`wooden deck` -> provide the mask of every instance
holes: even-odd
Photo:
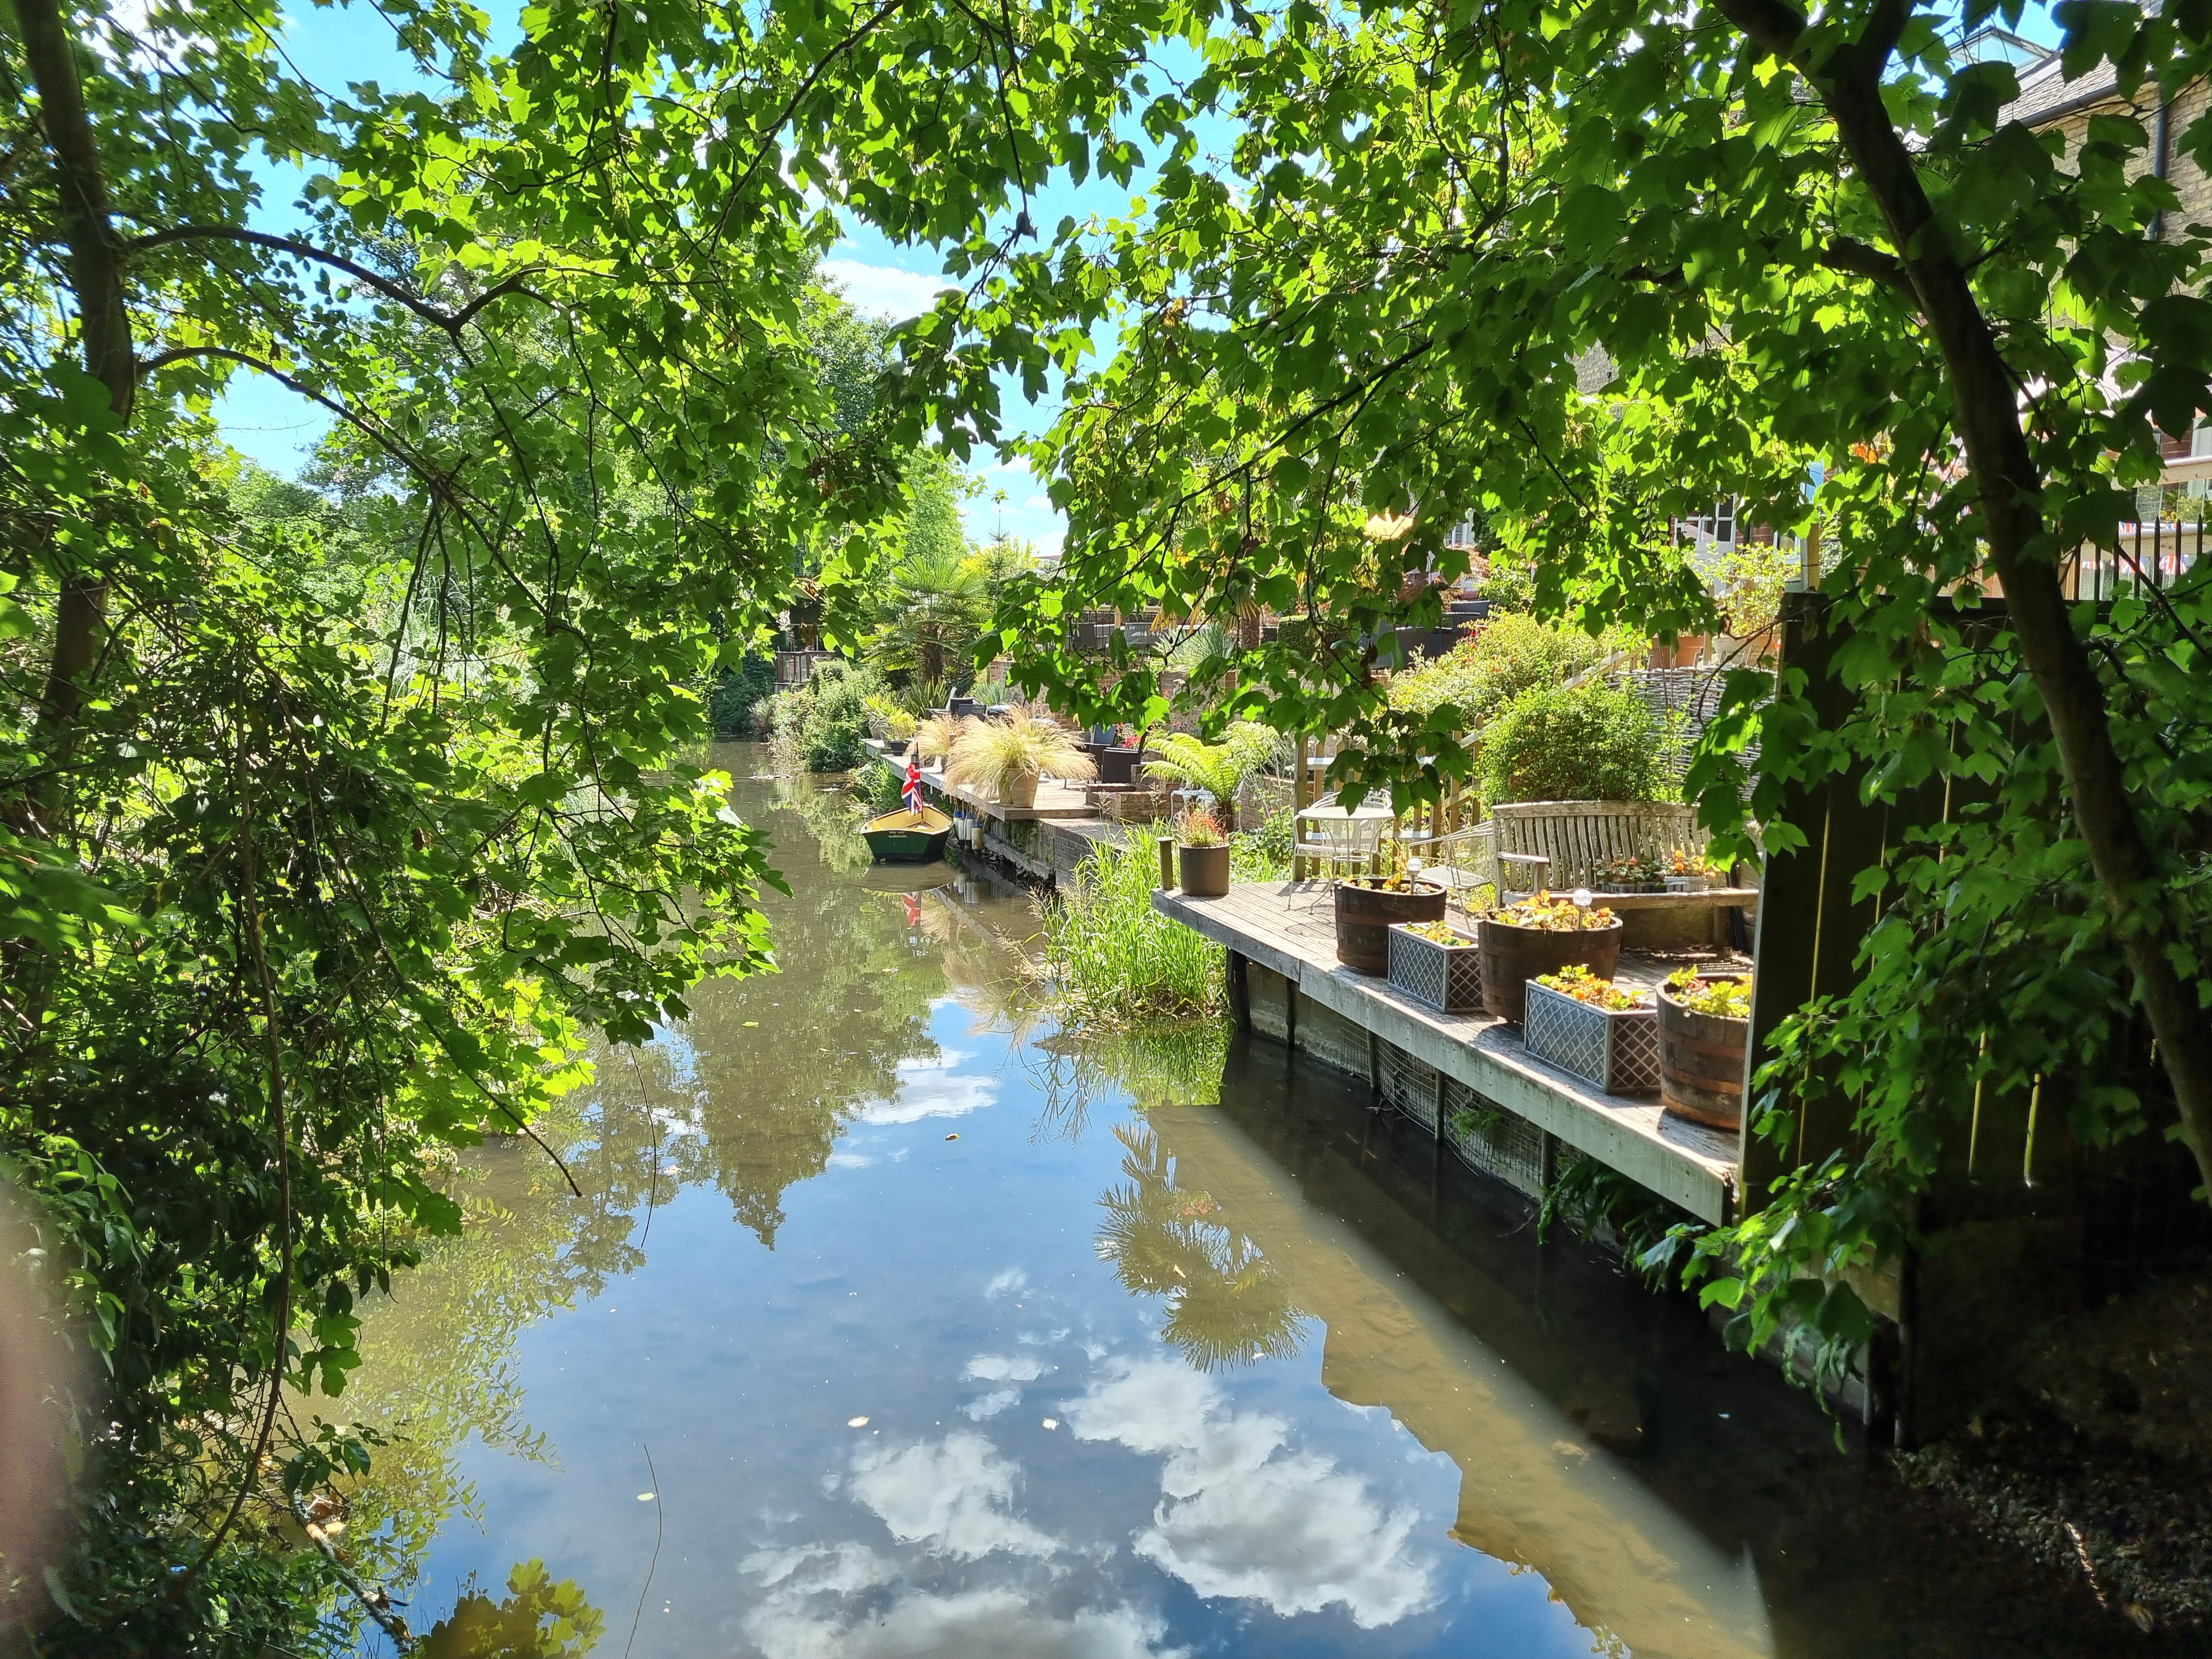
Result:
[[[1488,1016],[1442,1014],[1337,962],[1330,883],[1233,885],[1225,897],[1205,900],[1161,890],[1152,895],[1155,908],[1291,981],[1299,995],[1317,1002],[1704,1219],[1722,1223],[1731,1215],[1738,1166],[1736,1138],[1663,1115],[1655,1098],[1613,1097],[1527,1054],[1516,1031]],[[1641,988],[1656,985],[1668,967],[1625,953],[1617,977]]]

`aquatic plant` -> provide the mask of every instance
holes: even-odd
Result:
[[[1116,1024],[1206,1014],[1220,1006],[1224,996],[1225,954],[1221,946],[1154,910],[1151,896],[1158,878],[1157,857],[1150,843],[1130,846],[1101,844],[1060,889],[1057,899],[1040,902],[1045,949],[1039,969],[1051,981],[1064,1008],[1085,1022]]]

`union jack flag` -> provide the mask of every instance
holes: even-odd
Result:
[[[923,811],[922,779],[917,755],[910,754],[902,794],[908,810],[918,815]]]

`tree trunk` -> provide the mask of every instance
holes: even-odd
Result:
[[[70,251],[72,289],[78,313],[87,370],[106,386],[114,413],[127,419],[135,392],[136,368],[131,324],[123,291],[121,256],[113,234],[106,187],[83,97],[73,41],[54,0],[16,0],[15,11],[28,68],[36,89]],[[106,609],[106,585],[96,570],[65,573],[57,610],[56,633],[38,724],[38,746],[50,756],[64,742],[83,704],[86,678],[96,659]]]
[[[2075,820],[2112,916],[2176,1100],[2183,1133],[2208,1188],[2212,1188],[2212,1020],[2166,953],[2179,940],[2170,908],[2160,902],[2156,862],[2126,789],[2103,687],[2070,621],[2054,564],[2026,550],[2045,529],[2039,474],[2027,441],[2014,380],[1972,289],[1965,266],[1931,207],[1910,153],[1881,99],[1881,78],[1910,8],[1905,0],[1887,0],[1872,13],[1860,42],[1817,55],[1800,49],[1804,21],[1776,0],[1721,0],[1726,15],[1761,46],[1797,66],[1820,91],[1865,185],[1878,204],[1938,347],[1952,387],[1957,427],[1980,497],[1990,562],[2003,586],[2012,630],[2046,708]]]

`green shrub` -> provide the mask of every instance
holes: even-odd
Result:
[[[1479,638],[1393,679],[1388,694],[1392,707],[1422,714],[1448,702],[1460,708],[1470,730],[1482,726],[1511,699],[1534,688],[1558,684],[1637,641],[1620,630],[1595,638],[1580,630],[1516,613],[1493,617]]]
[[[1128,846],[1100,845],[1043,909],[1045,967],[1064,1007],[1086,1020],[1109,1024],[1205,1014],[1218,1006],[1224,995],[1225,953],[1220,946],[1152,908],[1152,896],[1159,867],[1155,843],[1147,838]]]
[[[899,809],[903,800],[903,774],[878,758],[871,758],[855,775],[850,787],[873,814],[879,816]]]
[[[1486,799],[1491,802],[1581,799],[1638,800],[1662,799],[1665,783],[1663,761],[1668,735],[1642,702],[1630,692],[1592,684],[1571,690],[1559,686],[1540,686],[1513,699],[1485,729],[1480,762]]]
[[[843,772],[857,767],[868,753],[864,744],[870,733],[868,697],[884,690],[880,678],[874,671],[831,660],[819,665],[811,683],[777,694],[769,706],[769,726],[778,763],[786,769],[817,772]]]
[[[745,656],[735,667],[725,671],[709,689],[707,702],[708,719],[717,734],[744,738],[762,735],[763,706],[775,693],[775,663],[772,656],[757,653]]]

